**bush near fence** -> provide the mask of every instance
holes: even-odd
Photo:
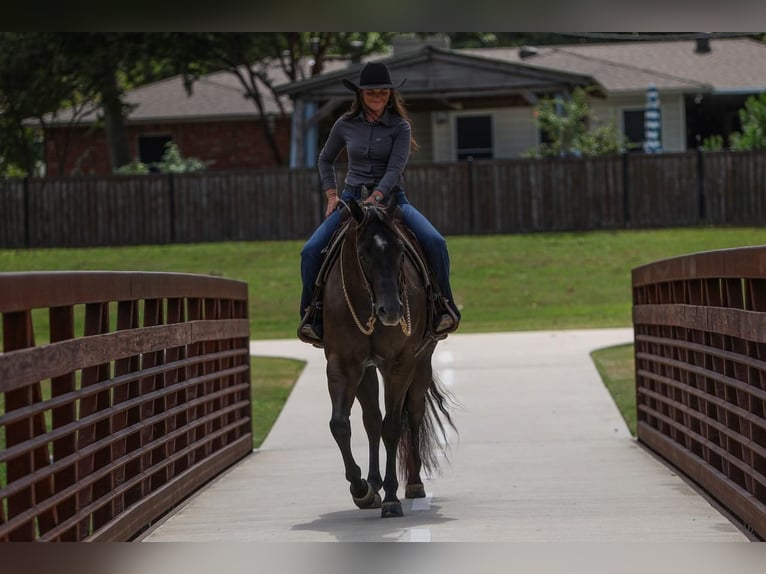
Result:
[[[411,163],[405,175],[408,198],[446,235],[471,234],[508,234],[544,231],[666,227],[704,224],[721,225],[766,225],[766,152],[692,152],[671,154],[628,154],[587,158],[470,161],[439,163]],[[284,169],[133,176],[48,178],[0,181],[0,248],[55,247],[299,239],[308,237],[323,218],[324,200],[314,168]],[[343,169],[339,169],[338,180],[343,180]]]

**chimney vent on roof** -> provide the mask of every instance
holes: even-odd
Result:
[[[519,50],[519,56],[524,59],[538,55],[538,49],[532,46],[521,46]]]
[[[702,37],[696,38],[695,53],[700,54],[710,53],[711,51],[710,38],[706,36]]]

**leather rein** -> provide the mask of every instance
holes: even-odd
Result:
[[[365,288],[370,300],[370,314],[365,324],[363,325],[351,301],[346,284],[344,270],[343,257],[341,252],[340,262],[341,280],[345,301],[355,323],[362,334],[369,336],[373,333],[377,317],[375,310],[374,294],[367,277],[362,266],[358,250],[358,232],[355,237],[356,246],[355,251],[355,257],[356,263],[364,283]],[[412,334],[412,325],[410,305],[404,278],[404,271],[402,267],[399,278],[400,294],[404,302],[405,312],[404,316],[400,319],[399,324],[405,336],[408,337]],[[341,250],[345,249],[348,242],[345,240]]]

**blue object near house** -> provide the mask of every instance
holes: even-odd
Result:
[[[645,153],[662,153],[661,132],[661,112],[658,92],[655,84],[649,84],[647,89],[645,110],[644,115],[644,137],[643,148]]]

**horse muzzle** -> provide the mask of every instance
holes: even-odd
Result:
[[[403,307],[400,299],[398,298],[385,302],[375,302],[375,312],[380,322],[386,326],[395,326],[399,324],[403,317]]]

